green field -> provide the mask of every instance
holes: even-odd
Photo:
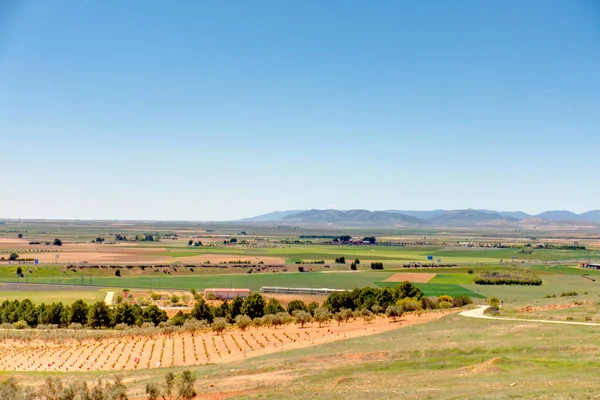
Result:
[[[0,302],[7,300],[11,301],[16,300],[22,301],[26,299],[30,300],[35,304],[59,302],[63,302],[65,304],[70,304],[80,299],[88,303],[93,303],[98,301],[102,301],[105,297],[107,291],[95,290],[82,290],[68,291],[64,290],[48,291],[2,291],[2,286],[0,283]]]
[[[460,285],[439,283],[412,283],[421,289],[425,296],[434,296],[449,295],[453,297],[462,295],[477,298],[483,298],[487,297],[474,290],[470,290]],[[393,287],[399,284],[396,282],[375,282],[376,285],[383,288],[388,287]]]

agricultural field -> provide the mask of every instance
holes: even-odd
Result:
[[[454,311],[406,314],[398,324],[379,316],[373,324],[358,320],[340,324],[331,321],[320,329],[315,321],[304,328],[293,325],[277,328],[228,328],[222,335],[207,331],[187,332],[178,328],[152,336],[112,330],[91,331],[41,330],[4,331],[0,347],[0,370],[38,386],[49,373],[66,381],[111,379],[117,371],[122,374],[133,399],[144,399],[146,383],[160,381],[168,370],[178,374],[188,368],[197,379],[198,394],[208,398],[297,398],[350,399],[402,397],[417,398],[542,398],[589,397],[597,392],[596,376],[600,351],[592,342],[600,327],[560,325],[526,321],[480,320],[460,316]],[[470,296],[478,306],[495,296],[502,302],[500,317],[599,323],[597,305],[600,294],[600,271],[579,268],[578,263],[600,259],[598,238],[556,238],[555,232],[536,240],[559,246],[576,240],[589,246],[584,250],[465,247],[457,243],[482,241],[524,245],[532,240],[509,231],[477,232],[405,231],[378,231],[350,232],[408,242],[406,246],[339,246],[300,238],[300,234],[344,234],[349,232],[326,230],[300,233],[291,228],[262,227],[253,232],[247,226],[225,225],[152,226],[143,224],[110,226],[97,222],[86,226],[41,222],[22,227],[26,237],[22,240],[15,237],[19,229],[3,226],[0,232],[0,258],[18,250],[21,258],[38,258],[38,264],[0,261],[0,301],[30,298],[35,304],[63,301],[67,305],[80,298],[89,303],[103,300],[108,292],[129,289],[133,297],[159,293],[166,299],[211,287],[238,287],[258,291],[264,286],[346,289],[393,287],[404,281],[410,281],[428,296]],[[543,281],[540,286],[500,285],[476,285],[474,278],[485,272],[535,275]],[[161,236],[160,241],[114,242],[114,234],[141,235],[148,232],[177,235],[172,239]],[[64,242],[61,247],[29,245],[29,240],[52,240],[58,236]],[[170,317],[185,307],[174,307],[166,300],[160,304]],[[291,295],[265,295],[279,299],[284,306],[293,299]],[[322,302],[324,297],[304,295],[300,300]],[[383,262],[384,270],[371,270],[370,262]],[[202,246],[188,246],[189,240],[202,240]],[[577,292],[577,296],[561,297],[562,292]],[[357,259],[361,260],[354,272],[349,267]],[[406,268],[408,263],[421,263],[419,268]],[[345,256],[345,265],[333,260]],[[105,243],[90,243],[101,236]],[[458,264],[452,267],[435,267],[440,264]],[[223,244],[235,237],[239,242]]]
[[[329,322],[320,327],[315,321],[302,327],[298,325],[290,325],[279,328],[250,328],[246,330],[232,329],[220,334],[208,331],[191,333],[179,332],[168,334],[133,336],[122,335],[101,339],[55,341],[37,340],[16,340],[4,339],[0,344],[0,371],[74,372],[79,371],[111,371],[134,370],[162,367],[178,367],[229,362],[286,350],[295,349],[346,339],[366,336],[415,324],[425,323],[442,317],[449,312],[438,311],[417,315],[407,315],[396,322],[381,316],[367,323],[359,319],[340,324]]]

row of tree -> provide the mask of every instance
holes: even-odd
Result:
[[[151,305],[147,307],[142,307],[136,304],[123,303],[113,308],[102,302],[95,303],[90,306],[81,300],[76,301],[70,305],[65,305],[60,302],[47,305],[43,303],[37,306],[33,304],[29,299],[21,301],[5,301],[0,304],[0,323],[16,323],[23,320],[30,327],[36,327],[40,325],[54,325],[58,327],[74,326],[73,324],[95,328],[110,328],[122,324],[130,326],[141,326],[145,323],[150,323],[155,326],[168,320],[166,313],[155,305]]]
[[[476,276],[473,283],[481,285],[530,285],[537,286],[542,285],[542,280],[537,276],[533,274],[524,272],[518,272],[510,271],[512,272],[498,271],[486,271],[488,272],[483,272]]]

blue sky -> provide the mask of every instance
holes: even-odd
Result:
[[[138,1],[0,1],[0,218],[37,218],[225,220],[282,209],[333,208],[399,209],[484,208],[538,212],[548,209],[570,209],[577,212],[600,208],[598,179],[600,146],[600,7],[595,1],[389,1],[367,2],[341,1],[180,2]]]

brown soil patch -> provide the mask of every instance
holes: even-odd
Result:
[[[522,313],[550,310],[557,310],[568,309],[576,307],[584,306],[584,305],[589,303],[589,301],[583,301],[581,302],[577,302],[565,304],[556,304],[544,306],[527,306],[519,309],[518,311]]]
[[[496,365],[502,362],[502,358],[496,357],[481,363],[470,366],[463,368],[466,372],[474,374],[497,372],[500,368]]]
[[[267,299],[267,300],[273,298],[277,299],[283,307],[287,307],[290,302],[294,300],[300,300],[307,304],[315,302],[322,304],[328,296],[322,295],[308,295],[286,294],[280,294],[266,293],[262,295]]]
[[[438,274],[432,273],[397,273],[387,278],[384,282],[402,282],[409,281],[407,282],[426,283],[428,282]]]
[[[367,324],[360,320],[342,324],[330,323],[319,328],[317,323],[307,324],[304,329],[296,325],[290,325],[276,329],[269,328],[251,329],[244,331],[230,329],[220,336],[208,331],[192,333],[178,332],[167,335],[110,337],[100,340],[74,340],[61,343],[38,340],[27,341],[19,340],[3,340],[0,344],[0,371],[41,371],[52,372],[136,370],[148,368],[186,366],[235,361],[285,350],[301,348],[388,331],[415,324],[424,323],[440,318],[457,310],[427,312],[421,316],[408,314],[399,323],[393,323],[387,318],[379,317],[371,323]]]

